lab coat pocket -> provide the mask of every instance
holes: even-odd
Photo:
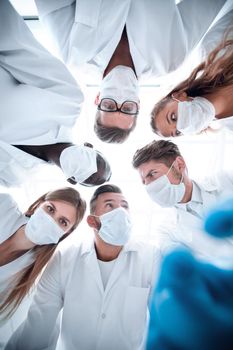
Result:
[[[146,288],[131,286],[127,288],[125,301],[123,313],[123,325],[125,334],[128,338],[132,344],[138,344],[143,338],[145,331],[146,333],[147,319],[147,309],[148,299],[150,287]]]
[[[75,22],[86,25],[93,28],[97,27],[98,22],[100,13],[101,4],[102,0],[89,1],[87,0],[78,0],[80,1],[76,1],[75,18]]]

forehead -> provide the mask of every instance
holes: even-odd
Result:
[[[138,167],[138,170],[141,176],[145,176],[146,174],[147,173],[153,170],[164,170],[168,169],[168,166],[161,162],[162,161],[151,160],[150,161],[143,163]]]
[[[122,129],[126,129],[126,130],[131,128],[133,124],[135,116],[133,116],[118,112],[105,112],[101,111],[100,114],[100,123],[106,127],[117,127]]]
[[[120,203],[118,202],[126,201],[126,199],[122,193],[107,192],[107,193],[100,194],[97,198],[96,203],[96,205],[100,205],[103,204],[108,201],[115,202]]]
[[[172,100],[167,103],[157,114],[154,121],[156,129],[157,129],[159,134],[162,136],[166,137],[170,137],[173,129],[176,128],[175,124],[168,121],[170,120],[168,117],[170,114],[177,113],[177,104],[176,102]]]
[[[49,200],[49,199],[42,203],[42,205],[48,203],[53,205],[57,211],[61,212],[59,213],[66,215],[64,214],[72,215],[77,212],[76,211],[75,207],[72,204],[65,201],[59,200]]]

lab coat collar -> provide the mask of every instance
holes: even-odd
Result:
[[[95,252],[94,239],[89,240],[85,241],[82,244],[81,252],[81,256],[82,256],[89,253],[93,253]],[[126,243],[122,250],[122,253],[126,253],[130,251],[135,251],[135,252],[139,250],[140,249],[140,245],[139,242],[131,240],[127,243]]]

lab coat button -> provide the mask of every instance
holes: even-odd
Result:
[[[106,316],[106,315],[104,312],[101,316],[103,320]]]

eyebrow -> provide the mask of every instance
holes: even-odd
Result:
[[[104,203],[112,202],[116,202],[116,200],[112,199],[107,199],[103,201],[105,202]],[[124,203],[128,205],[129,206],[128,202],[125,200],[121,200],[121,203]]]
[[[171,124],[171,122],[168,117],[169,111],[166,115],[167,122],[170,124]]]

